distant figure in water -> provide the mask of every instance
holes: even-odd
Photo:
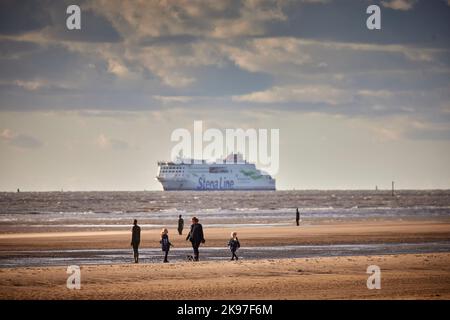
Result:
[[[236,254],[237,249],[241,248],[240,247],[240,243],[237,237],[237,232],[232,232],[231,235],[231,237],[228,243],[228,245],[230,248],[232,255],[231,261],[232,259],[233,261],[236,257],[236,260],[238,260],[238,256]]]
[[[135,219],[133,224],[134,224],[132,231],[131,246],[133,247],[134,255],[134,259],[135,263],[138,263],[139,259],[139,254],[138,250],[140,242],[140,237],[141,229],[137,224],[137,220]]]
[[[298,208],[296,208],[296,225],[299,226],[300,216],[300,214]]]
[[[160,242],[162,249],[163,252],[165,252],[164,261],[162,262],[167,263],[169,262],[168,259],[167,259],[170,248],[170,246],[174,246],[170,243],[168,235],[168,229],[164,228],[163,228],[161,232],[161,238]]]
[[[18,187],[17,189],[17,193],[20,193],[20,189]]]
[[[182,233],[184,226],[184,221],[181,214],[180,216],[179,214],[178,225],[178,231],[179,235],[182,235]]]
[[[200,224],[199,223],[199,219],[195,216],[191,218],[192,224],[190,230],[190,231],[186,238],[186,241],[189,240],[191,241],[194,253],[194,258],[193,256],[194,261],[198,261],[199,259],[199,247],[201,243],[205,243],[205,242],[202,225]]]

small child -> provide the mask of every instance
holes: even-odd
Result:
[[[231,238],[228,243],[228,245],[230,248],[232,255],[231,261],[232,259],[233,261],[235,257],[237,261],[238,260],[238,256],[236,254],[237,249],[240,248],[240,243],[237,237],[237,232],[232,232],[231,234]]]
[[[161,232],[161,238],[160,243],[162,247],[162,251],[164,251],[165,252],[164,263],[168,263],[169,262],[167,259],[170,248],[170,246],[174,246],[170,243],[168,235],[168,230],[167,228],[163,228]]]

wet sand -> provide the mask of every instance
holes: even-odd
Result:
[[[450,240],[450,222],[422,221],[371,221],[369,222],[349,222],[333,224],[303,225],[299,227],[294,226],[266,227],[216,228],[204,227],[206,241],[205,246],[210,247],[218,247],[225,246],[232,231],[236,231],[243,246],[269,246],[294,245],[376,243],[413,243],[430,242]],[[124,249],[130,247],[130,230],[125,231],[94,231],[0,234],[0,256],[2,251],[9,250],[91,249]],[[143,230],[141,236],[141,248],[159,248],[159,230]],[[175,228],[169,228],[170,241],[178,248],[191,246],[185,240],[187,228],[182,236],[178,235]]]
[[[88,266],[81,266],[81,290],[66,289],[66,267],[22,268],[0,269],[0,299],[191,299],[195,300],[200,299],[450,299],[450,253],[439,254],[417,254],[374,256],[313,258],[311,259],[253,260],[242,262],[225,261],[172,263],[166,264],[139,264]],[[381,290],[369,290],[366,285],[367,277],[366,270],[368,266],[375,264],[381,268]]]

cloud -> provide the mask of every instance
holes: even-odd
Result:
[[[382,125],[379,125],[375,126],[369,127],[374,134],[376,140],[380,141],[384,141],[401,140],[402,136],[402,131],[398,129],[400,128],[387,127]]]
[[[5,59],[5,58],[10,59],[21,59],[25,55],[30,54],[30,52],[34,52],[39,49],[40,46],[36,43],[24,41],[17,41],[9,39],[0,39],[0,58]]]
[[[163,96],[155,95],[154,98],[164,103],[164,104],[171,103],[184,103],[189,102],[193,100],[193,97],[187,96]]]
[[[359,90],[358,93],[359,95],[368,97],[383,98],[389,98],[393,96],[394,95],[392,91],[384,90]]]
[[[243,5],[240,10],[240,14],[238,18],[234,19],[223,19],[213,23],[214,27],[212,32],[209,36],[220,38],[224,38],[246,36],[256,36],[263,35],[267,32],[266,25],[268,22],[277,21],[286,21],[287,17],[283,12],[282,7],[283,1],[277,1],[251,0],[249,1],[243,1]]]
[[[416,47],[407,45],[391,44],[376,44],[352,42],[319,41],[313,40],[297,40],[299,47],[303,46],[306,47],[308,46],[334,50],[347,50],[365,52],[379,52],[404,55],[408,59],[412,61],[427,61],[425,62],[433,61],[436,55],[443,52],[449,52],[445,49]]]
[[[416,120],[417,121],[412,121],[410,125],[404,133],[405,137],[416,140],[450,140],[450,125],[446,124],[440,124],[432,123]]]
[[[103,133],[99,135],[95,141],[95,144],[102,149],[103,149],[124,150],[129,149],[130,145],[125,141],[120,139],[112,138],[107,137],[107,136]]]
[[[398,116],[407,116],[425,120],[431,123],[436,122],[448,122],[449,118],[445,106],[442,102],[448,101],[448,93],[445,88],[427,91],[415,90],[372,89],[362,86],[361,90],[354,86],[345,85],[346,79],[336,81],[336,85],[332,85],[321,83],[314,84],[274,86],[266,90],[252,92],[247,94],[233,96],[232,101],[243,106],[266,109],[287,110],[307,113],[311,112],[320,113],[326,113],[345,117],[386,118]]]
[[[8,141],[12,140],[14,136],[10,129],[4,129],[0,135],[0,137],[4,140]]]
[[[411,10],[415,4],[416,4],[417,0],[392,0],[388,1],[383,1],[381,2],[384,7],[389,8],[395,10],[400,10],[404,11]]]
[[[448,51],[443,49],[427,48],[420,48],[404,45],[385,45],[348,42],[321,41],[300,39],[292,37],[263,38],[251,39],[239,45],[220,45],[220,52],[238,66],[243,69],[252,72],[259,72],[271,74],[278,77],[285,75],[294,76],[308,74],[315,74],[335,69],[336,64],[340,65],[339,72],[346,73],[353,73],[357,68],[358,72],[373,70],[379,72],[384,69],[391,71],[397,69],[408,67],[414,67],[414,63],[425,63],[438,65],[442,60],[441,54],[448,55]]]
[[[405,116],[397,115],[389,118],[382,118],[369,122],[365,122],[365,124],[374,135],[374,138],[379,141],[389,141],[412,140],[450,140],[450,125],[443,123],[437,123],[421,119],[412,115]]]
[[[41,82],[37,81],[26,81],[16,80],[14,83],[18,86],[26,89],[27,90],[33,91],[38,89],[44,85]]]
[[[26,134],[18,134],[13,132],[9,129],[5,129],[1,132],[0,136],[0,139],[4,141],[8,144],[14,147],[16,147],[20,149],[34,149],[39,148],[43,146],[43,143],[39,140],[38,139]]]
[[[109,59],[108,62],[108,72],[112,73],[120,77],[124,77],[128,76],[130,72],[129,72],[128,68],[121,63],[116,60],[112,59]]]
[[[283,10],[284,1],[258,0],[252,0],[236,1],[232,0],[216,1],[189,1],[185,0],[177,1],[150,1],[140,2],[138,6],[133,1],[101,0],[91,7],[98,12],[104,14],[122,34],[128,34],[133,39],[141,39],[149,37],[159,37],[181,35],[191,35],[203,37],[223,38],[241,36],[264,35],[266,23],[272,21],[286,20]]]
[[[289,65],[302,65],[311,61],[311,57],[302,50],[302,40],[291,38],[282,37],[280,38],[266,38],[250,40],[244,45],[240,47],[234,46],[223,46],[222,49],[235,64],[244,69],[253,72],[270,72],[274,73],[286,70],[283,66],[285,67]]]
[[[236,96],[232,98],[236,101],[243,102],[270,103],[280,103],[293,102],[300,103],[304,102],[313,103],[325,103],[331,105],[335,105],[350,102],[352,99],[352,94],[348,91],[326,86],[310,86],[300,87],[290,86],[288,87],[274,87],[266,91],[254,92],[246,95]]]
[[[215,65],[222,65],[224,59],[218,48],[215,44],[204,41],[197,41],[199,42],[189,43],[178,45],[171,44],[167,45],[158,45],[146,47],[127,50],[124,56],[127,60],[140,65],[159,77],[165,85],[176,88],[186,87],[192,84],[196,81],[196,77],[190,74],[192,69],[204,66]]]
[[[100,134],[97,138],[96,141],[96,145],[103,149],[104,149],[110,146],[109,140],[104,134]]]
[[[450,72],[448,40],[448,30],[442,27],[448,20],[449,11],[446,2],[416,2],[417,10],[384,10],[385,30],[393,30],[380,36],[361,28],[364,1],[308,1],[230,0],[218,1],[138,1],[81,1],[85,35],[67,34],[60,13],[67,1],[42,5],[46,14],[37,15],[45,20],[34,27],[19,26],[17,32],[0,33],[0,89],[2,110],[97,110],[112,111],[165,110],[179,106],[212,111],[223,108],[278,109],[296,108],[303,111],[332,112],[345,116],[368,115],[384,116],[410,112],[437,119],[440,112],[438,107],[447,104],[450,97],[436,90],[446,86]],[[114,139],[106,137],[99,145],[112,147]],[[385,1],[386,5],[399,6],[395,1]],[[419,27],[416,21],[428,21]],[[99,32],[92,34],[91,26]],[[402,24],[409,28],[395,28]]]

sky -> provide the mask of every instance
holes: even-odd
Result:
[[[0,4],[0,191],[103,190],[163,190],[155,179],[158,160],[168,160],[175,143],[171,141],[171,133],[179,127],[193,131],[193,121],[202,120],[205,128],[279,129],[280,139],[279,153],[280,165],[276,176],[278,189],[389,189],[393,180],[399,189],[450,189],[450,0],[315,0],[127,1],[109,0],[87,1],[20,1],[2,0]],[[68,30],[66,8],[75,3],[81,8],[81,30]],[[381,8],[381,30],[368,30],[366,8],[374,3]]]

